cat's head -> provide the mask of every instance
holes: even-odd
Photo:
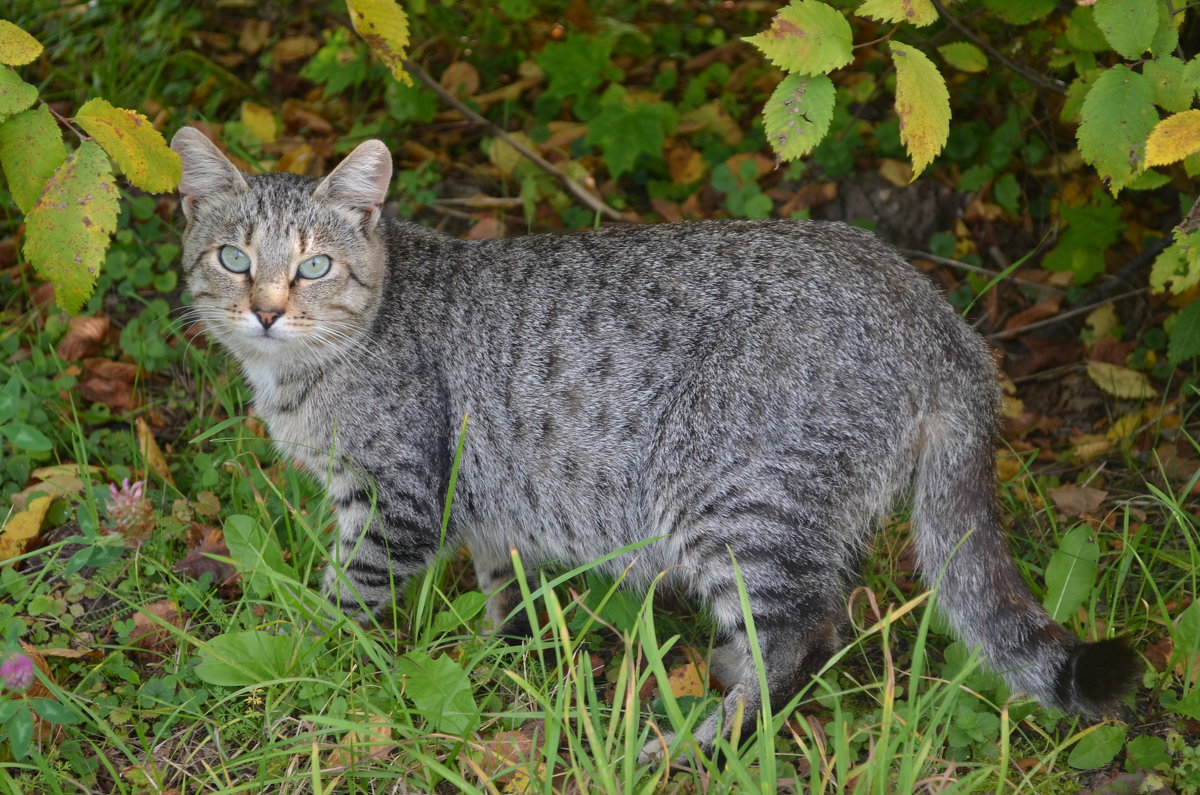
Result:
[[[386,145],[374,140],[362,143],[327,177],[320,181],[285,173],[245,176],[199,131],[185,126],[174,137],[170,146],[182,159],[181,204],[188,223],[183,239],[183,271],[198,315],[208,331],[249,368],[303,366],[334,358],[348,359],[376,313],[386,272],[385,253],[376,228],[393,167]]]

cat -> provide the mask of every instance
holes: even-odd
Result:
[[[762,705],[732,558],[741,569],[773,708],[783,707],[842,644],[847,598],[874,527],[909,493],[918,562],[951,625],[1014,689],[1067,712],[1094,718],[1115,707],[1141,670],[1136,655],[1117,638],[1085,644],[1054,621],[1032,596],[1008,553],[995,494],[996,368],[985,344],[921,273],[866,231],[833,222],[720,221],[618,226],[582,233],[466,242],[381,214],[393,167],[385,144],[366,140],[321,181],[283,173],[243,176],[199,130],[182,128],[170,144],[182,159],[183,268],[196,312],[240,365],[280,452],[323,482],[340,524],[324,583],[329,596],[360,620],[387,605],[401,586],[443,550],[468,545],[493,625],[503,622],[521,602],[509,547],[529,566],[573,566],[647,539],[659,539],[600,565],[639,588],[660,577],[707,608],[720,634],[712,668],[727,689],[722,706],[693,730],[696,741],[708,751],[742,706],[750,729]],[[439,536],[460,423],[470,415],[446,539]],[[642,756],[656,759],[663,745],[651,741]]]

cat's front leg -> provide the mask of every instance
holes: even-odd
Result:
[[[510,637],[524,638],[532,635],[532,629],[525,611],[514,612],[523,599],[511,558],[472,545],[471,551],[478,587],[488,598],[485,615],[489,623],[488,634]]]
[[[377,494],[368,489],[352,489],[333,495],[338,521],[338,536],[331,546],[328,564],[324,574],[324,594],[348,615],[359,621],[365,620],[396,600],[407,580],[426,569],[438,552],[440,529],[430,508],[435,504],[436,495],[426,495],[425,500],[415,494],[399,492]]]

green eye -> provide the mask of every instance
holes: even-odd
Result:
[[[298,268],[298,274],[303,277],[309,279],[317,279],[322,277],[328,273],[331,267],[331,259],[325,255],[316,255],[302,262]]]
[[[219,250],[218,257],[221,264],[229,271],[235,273],[245,273],[250,269],[251,263],[249,256],[238,248],[230,245],[225,245]]]

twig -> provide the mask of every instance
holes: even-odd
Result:
[[[555,166],[511,137],[500,127],[476,112],[460,101],[443,87],[414,62],[406,59],[402,63],[408,71],[428,88],[436,93],[445,103],[473,121],[483,126],[510,146],[520,154],[554,177],[578,200],[592,210],[601,214],[610,219],[627,221],[631,220],[609,206],[605,202],[572,179],[558,170]]]
[[[518,197],[502,197],[476,196],[461,198],[444,198],[435,200],[433,204],[445,206],[463,206],[473,208],[499,208],[518,207],[522,205],[524,200]]]
[[[1072,317],[1089,312],[1101,306],[1148,292],[1150,287],[1143,287],[1069,310],[1053,317],[1034,322],[1020,327],[988,335],[987,339],[998,340],[1007,339],[1043,327],[1055,325]]]
[[[1048,77],[1012,61],[1001,54],[993,47],[972,31],[951,14],[939,0],[932,0],[933,4],[941,16],[945,18],[966,37],[990,54],[1007,68],[1023,77],[1032,83],[1046,89],[1062,94],[1066,94],[1066,84],[1060,80]]]
[[[992,278],[999,276],[998,272],[982,267],[956,260],[938,256],[931,253],[912,249],[902,249],[901,252],[908,257],[927,259],[933,262],[957,268]],[[1053,286],[1011,275],[1002,276],[1002,279],[1031,287],[1041,291],[1060,294],[1065,292]]]

